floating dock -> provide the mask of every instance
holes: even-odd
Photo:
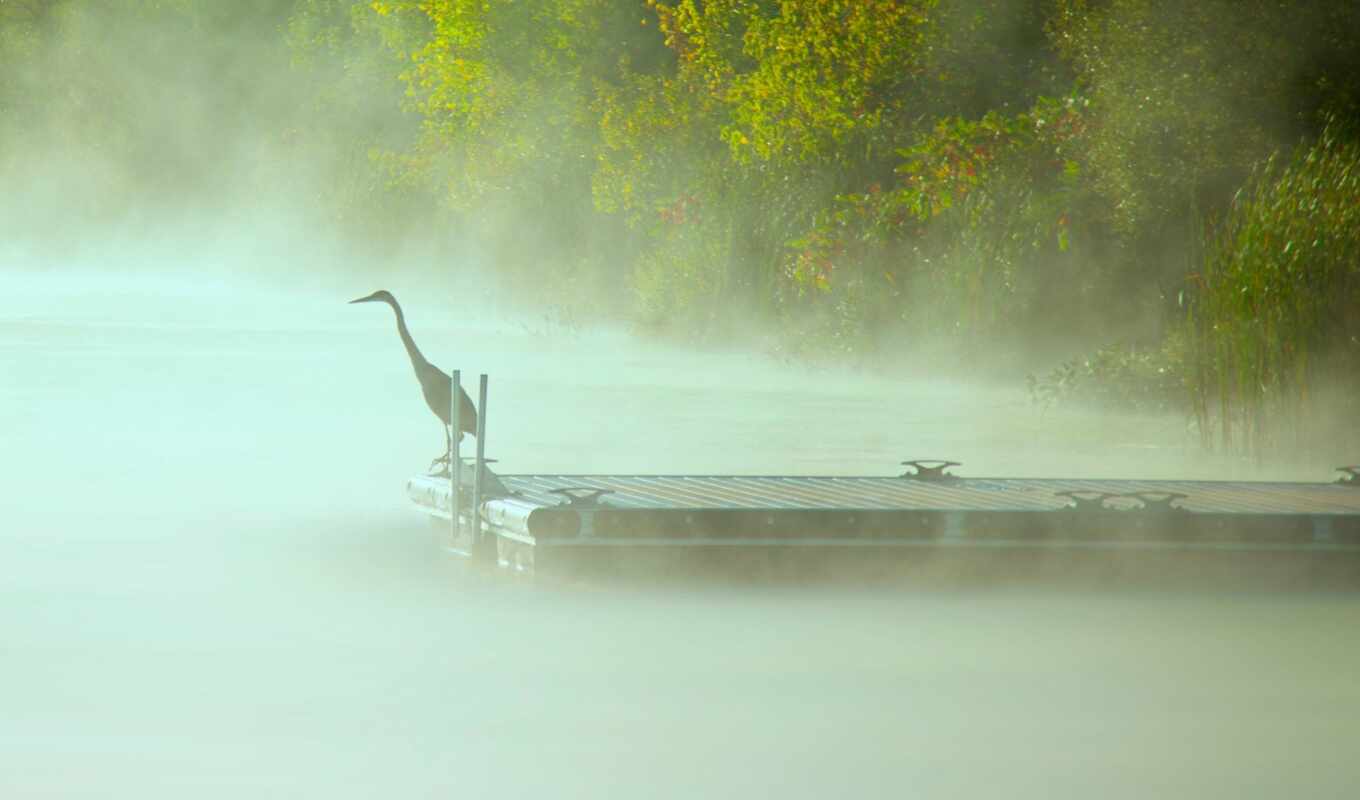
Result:
[[[783,563],[799,574],[825,572],[847,565],[879,572],[982,559],[1001,572],[1037,564],[1136,564],[1201,570],[1207,565],[1291,567],[1306,579],[1319,575],[1360,583],[1360,467],[1342,467],[1343,477],[1335,483],[981,478],[953,475],[954,461],[912,461],[903,475],[872,477],[704,475],[497,475],[475,459],[453,471],[461,477],[418,476],[407,482],[410,499],[448,530],[446,547],[520,573],[576,575],[646,569],[760,569]]]
[[[1312,587],[1337,582],[1360,587],[1360,466],[1339,467],[1342,477],[1332,483],[1280,482],[980,478],[955,474],[959,462],[929,459],[902,462],[907,471],[895,476],[859,477],[827,476],[494,474],[485,455],[488,375],[480,375],[475,458],[460,457],[460,436],[450,439],[446,474],[413,477],[406,488],[412,501],[438,523],[445,550],[521,574],[570,576],[664,571],[753,574],[792,569],[794,575],[837,575],[844,569],[895,574],[940,568],[951,577],[984,565],[999,578],[1045,569],[1095,566],[1099,575],[1119,566],[1193,578],[1265,569]],[[451,403],[452,430],[462,430],[459,403]],[[452,372],[450,397],[461,396],[461,374]]]

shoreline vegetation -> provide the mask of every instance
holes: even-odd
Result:
[[[475,240],[478,260],[515,293],[571,319],[620,318],[654,335],[701,341],[748,337],[785,357],[898,361],[920,351],[959,353],[954,364],[1014,353],[1037,404],[1082,403],[1187,417],[1207,447],[1259,457],[1320,447],[1360,454],[1360,83],[1360,4],[1253,0],[781,0],[638,0],[244,0],[8,0],[0,4],[0,179],[13,232],[42,238],[194,207],[228,218],[240,206],[380,252],[419,238],[447,243],[449,270]]]

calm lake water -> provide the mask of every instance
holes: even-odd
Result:
[[[25,276],[5,278],[0,334],[0,798],[740,797],[1337,798],[1353,796],[1360,774],[1360,596],[1343,594],[1015,586],[528,586],[471,572],[439,554],[425,520],[404,504],[403,482],[442,447],[384,307],[342,304],[377,287],[357,284],[281,294],[174,279],[109,280]],[[972,474],[1327,478],[1327,472],[1263,471],[1195,455],[1178,420],[1035,413],[1019,390],[798,368],[738,353],[684,351],[491,316],[452,325],[431,297],[397,286],[418,342],[437,365],[492,373],[488,446],[505,471],[673,471],[889,474],[904,457],[954,457]]]

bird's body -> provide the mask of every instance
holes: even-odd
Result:
[[[391,293],[381,290],[368,296],[351,301],[351,303],[370,302],[384,302],[393,309],[396,319],[398,332],[420,385],[427,406],[443,423],[448,438],[453,422],[451,418],[451,377],[429,362],[422,354],[409,333],[401,307]],[[477,410],[469,395],[460,386],[460,414],[458,435],[460,440],[463,432],[475,435],[477,428]],[[447,462],[447,451],[442,457],[435,459],[435,463]]]
[[[433,365],[427,362],[417,363],[413,361],[413,365],[427,405],[446,426],[450,426],[454,423],[450,417],[451,408],[450,399],[451,377]],[[467,392],[460,387],[460,431],[476,435],[477,411],[473,402]]]

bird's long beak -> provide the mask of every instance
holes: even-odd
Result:
[[[366,302],[370,302],[375,301],[376,297],[375,295],[371,295],[359,298],[349,301],[348,304],[352,304]]]

